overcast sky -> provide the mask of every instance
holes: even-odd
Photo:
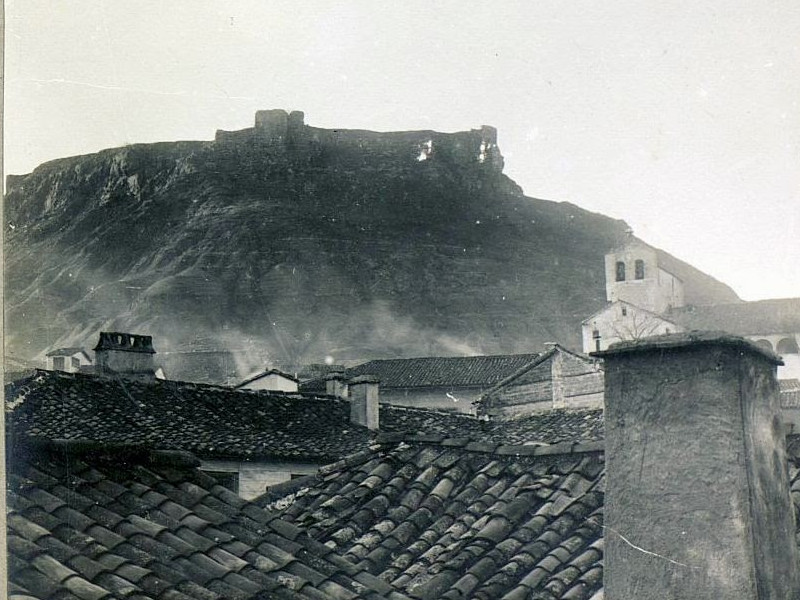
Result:
[[[308,124],[330,128],[466,130],[485,124],[496,126],[508,174],[531,196],[575,204],[628,222],[639,236],[731,285],[745,300],[800,295],[800,4],[795,0],[676,2],[538,0],[485,2],[382,2],[176,1],[6,0],[5,173],[27,173],[44,161],[130,143],[213,138],[214,130],[250,127],[257,108],[303,109]]]

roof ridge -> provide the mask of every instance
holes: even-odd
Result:
[[[537,355],[531,362],[521,367],[497,383],[484,393],[471,404],[475,405],[479,405],[483,399],[489,396],[510,382],[513,381],[527,372],[545,362],[550,358],[555,355],[560,346],[556,345],[545,352]]]
[[[388,409],[393,410],[422,413],[427,414],[434,414],[446,416],[452,416],[458,418],[463,418],[474,421],[480,421],[480,419],[475,415],[468,413],[464,413],[456,411],[451,411],[439,408],[431,408],[396,405],[389,402],[379,402],[381,410]]]
[[[789,303],[800,302],[800,297],[789,296],[791,297],[771,298],[755,300],[741,300],[734,302],[708,303],[706,304],[686,304],[682,306],[672,307],[670,310],[675,312],[690,311],[695,308],[722,307],[734,306],[739,307],[745,305],[749,305],[773,303]]]
[[[352,466],[359,463],[372,456],[374,452],[382,447],[382,444],[376,443],[377,444],[372,444],[366,448],[351,454],[336,462],[320,467],[315,475],[319,477],[329,474],[344,467]]]
[[[207,390],[214,390],[239,394],[262,395],[272,395],[282,397],[294,397],[300,399],[343,400],[337,396],[324,393],[297,391],[265,390],[253,390],[241,389],[231,386],[171,379],[157,379],[150,381],[135,380],[130,381],[135,384],[152,385],[172,385]],[[36,368],[34,373],[26,377],[26,380],[39,374],[43,376],[72,380],[83,379],[99,382],[116,381],[120,379],[126,380],[118,374],[114,377],[108,377],[95,373],[61,371]]]
[[[454,438],[440,435],[422,434],[410,434],[400,432],[396,433],[377,434],[375,443],[380,446],[385,446],[400,443],[423,443],[462,448],[467,451],[501,455],[528,456],[553,456],[605,452],[605,441],[574,441],[549,444],[542,442],[531,442],[524,444],[512,444],[506,445],[468,437]],[[330,465],[326,474],[342,466]],[[362,452],[373,453],[374,448]]]
[[[489,416],[489,422],[500,423],[526,419],[534,417],[546,417],[555,414],[563,414],[604,413],[604,407],[575,407],[565,406],[563,407],[557,407],[531,412],[507,415],[493,415]]]
[[[293,375],[285,371],[273,367],[273,368],[266,369],[259,372],[246,378],[242,381],[234,386],[233,389],[239,390],[241,387],[273,373],[278,374],[299,383],[299,379]]]
[[[538,355],[543,354],[540,352],[523,352],[519,353],[484,354],[462,356],[443,356],[439,355],[435,356],[426,356],[400,357],[384,359],[371,359],[365,362],[346,368],[345,371],[355,369],[374,362],[402,361],[415,360],[424,360],[429,359],[433,360],[444,359],[458,359],[497,358],[516,357],[532,355]]]
[[[141,443],[97,441],[83,438],[73,439],[54,439],[23,435],[6,438],[7,452],[8,456],[19,455],[56,454],[70,458],[77,459],[89,455],[93,457],[134,457],[144,463],[156,465],[166,465],[182,468],[195,468],[200,466],[201,462],[193,453],[182,450],[154,448]],[[20,462],[17,458],[9,463]]]

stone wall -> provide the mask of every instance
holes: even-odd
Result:
[[[491,394],[491,399],[486,403],[485,412],[490,415],[513,415],[553,409],[553,386],[551,361],[544,361],[512,382]]]
[[[551,374],[553,385],[553,408],[602,408],[604,396],[604,377],[601,365],[598,361],[581,358],[565,352],[559,352],[552,358]]]
[[[442,133],[430,131],[377,132],[365,130],[339,129],[327,129],[311,127],[304,123],[304,114],[300,111],[289,112],[279,109],[257,111],[254,127],[236,131],[217,130],[214,140],[222,151],[236,146],[269,149],[273,152],[287,151],[316,158],[324,154],[327,160],[356,166],[362,154],[378,155],[410,163],[431,160],[442,160],[479,166],[500,172],[503,168],[503,159],[497,144],[497,130],[493,127],[484,125],[478,129],[452,133]]]
[[[602,408],[604,392],[603,373],[600,361],[576,355],[559,347],[546,360],[500,385],[487,394],[481,402],[480,413],[492,416],[512,416],[565,408]]]

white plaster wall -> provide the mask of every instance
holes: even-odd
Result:
[[[682,331],[680,327],[649,312],[638,309],[639,308],[619,302],[613,304],[582,325],[583,352],[588,354],[597,350],[593,334],[594,329],[600,331],[600,350],[606,350],[611,344],[621,341],[629,340]],[[626,314],[622,314],[624,307]]]
[[[683,282],[672,274],[660,268],[658,270],[658,279],[659,287],[657,305],[655,312],[663,312],[672,307],[680,307],[685,305]]]
[[[80,365],[85,365],[92,364],[86,358],[83,353],[79,352],[69,356],[63,356],[64,362],[64,369],[58,369],[68,373],[77,372],[81,369],[72,366],[72,358],[78,359]],[[47,356],[47,370],[55,370],[54,362],[55,356]]]
[[[255,390],[279,391],[290,392],[298,392],[298,383],[293,380],[274,373],[270,374],[253,381],[238,389]]]
[[[252,500],[265,492],[267,487],[290,480],[292,474],[299,475],[310,475],[316,473],[321,465],[313,463],[274,461],[243,461],[201,460],[201,470],[239,473],[239,495],[246,500]]]
[[[657,313],[661,313],[671,306],[676,307],[684,305],[683,283],[678,278],[659,267],[656,252],[637,243],[605,256],[606,293],[608,302],[624,301]],[[616,263],[622,261],[625,265],[626,277],[624,281],[616,281]],[[637,260],[644,260],[644,279],[635,279],[635,264]]]
[[[784,362],[784,366],[779,366],[777,372],[778,379],[800,379],[800,354],[785,354],[781,355]]]

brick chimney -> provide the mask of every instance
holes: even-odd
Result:
[[[694,332],[623,342],[595,355],[605,358],[605,427],[606,461],[604,591],[606,600],[725,599],[756,600],[800,598],[798,555],[776,375],[780,358],[741,338],[718,333]]]
[[[326,393],[341,398],[348,398],[348,385],[344,373],[340,371],[335,371],[327,374],[325,377],[326,389]]]
[[[101,375],[118,375],[127,378],[145,380],[155,380],[154,351],[152,340],[152,336],[115,332],[101,332],[97,345],[94,349],[95,353],[96,372]]]
[[[379,427],[379,380],[375,377],[371,375],[363,375],[349,380],[349,391],[351,406],[351,422],[364,426],[371,430],[377,430]]]

